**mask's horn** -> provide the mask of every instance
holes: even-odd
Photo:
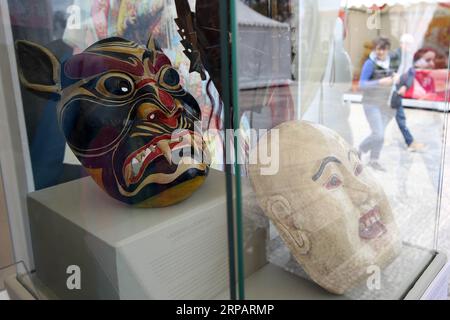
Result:
[[[153,36],[150,36],[147,42],[147,43],[146,47],[150,50],[155,51],[161,51],[161,49],[156,41]]]

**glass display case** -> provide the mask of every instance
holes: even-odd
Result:
[[[280,0],[10,0],[0,2],[0,47],[5,54],[0,57],[0,167],[14,260],[18,263],[5,283],[11,297],[42,299],[446,299],[450,272],[446,255],[450,250],[444,181],[449,89],[450,3],[434,1]]]
[[[1,2],[2,24],[0,44],[7,54],[2,57],[2,92],[8,100],[2,101],[2,138],[2,167],[16,261],[22,261],[30,272],[22,286],[33,285],[38,293],[31,296],[64,299],[209,299],[229,290],[229,274],[226,183],[224,171],[208,158],[214,155],[214,134],[209,142],[203,133],[207,124],[213,127],[220,121],[211,105],[217,94],[199,68],[177,19],[188,13],[189,4],[172,1],[104,1],[19,0]]]
[[[235,111],[249,151],[241,165],[247,169],[246,174],[236,178],[238,196],[236,200],[237,228],[240,233],[237,249],[239,294],[248,299],[335,299],[388,299],[421,298],[427,288],[420,285],[426,270],[445,264],[445,257],[436,251],[440,217],[448,105],[448,64],[449,42],[445,39],[449,29],[449,4],[417,1],[266,1],[269,5],[278,6],[278,13],[258,10],[261,1],[236,2],[235,16],[237,32],[232,33],[237,47],[233,61],[238,81]],[[249,274],[245,268],[261,250],[252,239],[265,232],[265,260],[257,272]],[[261,12],[256,16],[251,9]],[[249,77],[253,86],[246,84]]]

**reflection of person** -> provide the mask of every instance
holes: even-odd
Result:
[[[435,83],[433,78],[430,74],[429,70],[434,69],[435,67],[436,52],[430,48],[422,48],[415,53],[414,58],[414,66],[415,72],[414,79],[416,80],[414,83],[414,95],[426,96],[428,94],[433,94],[436,92]],[[416,69],[421,69],[420,72]]]
[[[406,153],[400,153],[398,176],[399,188],[402,192],[401,198],[404,199],[404,195],[410,187],[406,178],[413,171],[412,167],[419,159],[425,166],[430,180],[435,192],[439,189],[439,168],[436,168],[436,156],[440,155],[442,146],[441,129],[440,120],[436,119],[432,121],[433,125],[429,125],[426,127],[417,127],[416,131],[422,131],[422,135],[427,137],[427,153],[422,154],[412,157]],[[428,48],[417,50],[414,55],[412,67],[408,71],[410,80],[407,87],[400,90],[402,85],[398,86],[402,97],[411,98],[417,98],[424,97],[425,91],[424,87],[429,90],[432,95],[435,86],[434,79],[430,75],[431,69],[436,67],[436,61],[432,58],[436,56],[434,49]],[[422,187],[428,187],[424,180]],[[419,70],[418,67],[425,68]],[[427,120],[429,122],[431,118]]]
[[[400,58],[401,63],[397,71],[399,74],[403,74],[400,78],[398,83],[395,84],[391,100],[391,107],[396,109],[395,118],[398,126],[410,151],[417,151],[423,148],[424,145],[415,141],[406,124],[406,118],[402,103],[402,97],[406,91],[406,87],[410,87],[415,76],[410,74],[410,68],[413,60],[414,46],[415,41],[413,35],[406,33],[400,37],[400,46],[397,51]]]
[[[336,21],[332,50],[329,53],[329,58],[326,70],[324,75],[320,93],[319,117],[324,125],[340,134],[348,143],[353,144],[353,134],[349,123],[350,107],[350,103],[342,101],[342,96],[351,89],[352,79],[352,71],[351,67],[352,63],[350,58],[344,47],[344,24],[339,17]]]
[[[406,33],[401,36],[400,41],[400,46],[395,52],[398,58],[398,63],[399,61],[398,67],[396,70],[397,73],[402,74],[404,73],[411,67],[413,58],[415,41],[413,35]]]
[[[168,46],[166,39],[162,34],[161,25],[163,18],[164,2],[160,0],[155,1],[143,0],[123,0],[120,5],[117,23],[118,35],[127,39],[133,40],[143,45],[147,39],[150,33],[156,41],[157,40],[159,46],[164,47]]]
[[[73,5],[78,8],[77,15],[79,15],[80,26],[67,25],[63,37],[64,42],[74,48],[74,53],[79,53],[92,44],[99,40],[112,35],[117,35],[117,21],[118,9],[120,1],[118,0],[74,0]]]
[[[370,135],[363,140],[359,147],[359,152],[362,153],[370,152],[370,158],[369,165],[376,170],[385,171],[378,161],[384,141],[384,135],[386,126],[391,118],[390,111],[387,105],[393,83],[398,79],[391,64],[391,60],[395,60],[389,55],[389,50],[391,46],[390,40],[384,37],[380,37],[374,40],[374,49],[365,62],[362,69],[359,84],[363,94],[363,99],[362,101],[366,118],[370,126],[371,131]]]
[[[413,61],[413,67],[400,77],[399,81],[396,85],[391,102],[391,106],[396,109],[395,119],[407,145],[409,151],[414,152],[422,150],[424,148],[424,144],[415,141],[406,124],[406,118],[402,102],[402,98],[413,85],[415,90],[420,88],[425,91],[434,91],[434,80],[430,77],[426,78],[421,75],[416,73],[416,68],[425,69],[434,69],[434,64],[435,54],[434,50],[425,48],[419,50],[414,54]]]

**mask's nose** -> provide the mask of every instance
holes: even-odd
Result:
[[[352,200],[355,203],[361,204],[364,203],[373,196],[373,188],[376,186],[372,186],[367,182],[360,178],[355,176],[349,172],[347,174],[345,186],[348,195]]]
[[[177,126],[178,120],[182,112],[183,108],[182,104],[178,100],[174,100],[174,107],[170,109],[159,106],[154,103],[146,102],[139,105],[137,109],[137,118],[144,121],[155,122],[159,122],[173,127]]]
[[[139,119],[147,121],[147,120],[151,120],[159,109],[158,106],[152,103],[149,103],[148,102],[140,104],[137,110],[137,116]]]
[[[172,117],[182,109],[183,109],[182,104],[177,100],[172,97],[169,93],[162,89],[158,87],[153,79],[144,79],[136,84],[137,90],[141,91],[141,94],[146,94],[150,93],[152,96],[158,100],[160,105],[157,108],[161,110],[167,117]],[[150,109],[148,104],[145,103],[141,105],[142,107],[141,118],[145,119],[145,117]]]

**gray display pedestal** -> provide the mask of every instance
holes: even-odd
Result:
[[[84,299],[228,299],[228,241],[226,231],[226,202],[225,179],[223,172],[211,170],[210,175],[203,186],[191,197],[178,205],[159,209],[143,209],[126,206],[112,199],[99,189],[90,178],[84,178],[30,194],[28,198],[31,231],[36,270],[30,277],[39,292],[39,298]],[[310,281],[295,275],[266,261],[267,230],[261,226],[255,227],[251,219],[245,219],[244,226],[256,231],[246,233],[253,235],[245,241],[246,299],[346,299],[346,297],[330,294]],[[431,261],[422,273],[405,284],[409,288],[406,295],[390,297],[394,299],[437,299],[446,297],[450,269],[446,263],[445,254],[424,253],[423,261]],[[24,296],[16,290],[23,287],[11,278],[7,284],[11,296]],[[74,275],[70,268],[80,269],[80,289],[70,289],[74,282]],[[243,193],[249,192],[248,186],[244,186]]]
[[[251,300],[271,300],[275,299],[286,300],[349,300],[349,296],[331,294],[311,281],[284,270],[270,262],[263,267],[245,279],[245,298]],[[446,256],[442,254],[437,254],[428,267],[419,277],[416,282],[410,284],[410,288],[406,295],[396,297],[396,299],[415,300],[444,300],[448,299],[448,286],[450,271],[450,264],[445,264],[446,260]],[[214,299],[227,299],[229,293],[225,291]],[[389,298],[394,300],[394,297]]]
[[[133,208],[120,203],[109,197],[97,187],[90,177],[84,178],[32,193],[28,196],[28,206],[37,279],[60,299],[209,299],[228,288],[228,275],[225,178],[222,172],[211,170],[206,182],[188,199],[176,205],[164,208],[152,209]],[[81,289],[76,288],[76,277],[79,268]]]

